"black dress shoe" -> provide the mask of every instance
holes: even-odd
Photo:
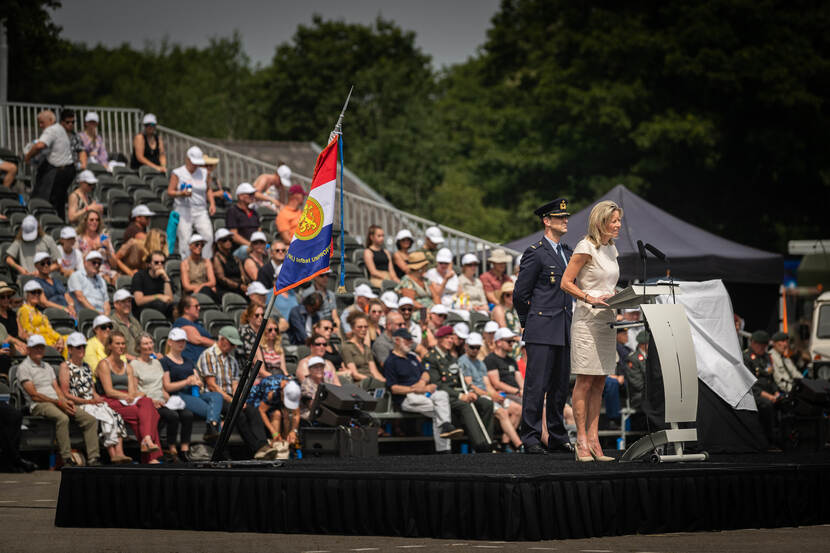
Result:
[[[555,444],[547,446],[548,451],[554,453],[564,453],[573,454],[574,450],[572,444],[568,442],[561,443]]]
[[[548,455],[549,451],[544,447],[540,444],[534,444],[529,446],[525,446],[524,451],[525,454],[540,455]]]

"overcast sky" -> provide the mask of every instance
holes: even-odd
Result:
[[[276,45],[289,41],[300,23],[310,23],[313,13],[319,13],[326,19],[339,19],[355,23],[371,23],[379,15],[395,21],[402,29],[416,31],[418,46],[432,57],[436,68],[464,61],[475,53],[484,40],[492,16],[498,8],[499,0],[301,0],[292,2],[267,0],[147,0],[132,1],[118,0],[63,0],[63,7],[53,12],[53,20],[63,28],[63,36],[69,40],[113,46],[126,42],[137,48],[143,48],[148,40],[157,43],[166,36],[174,42],[186,45],[205,46],[211,36],[229,37],[234,30],[240,30],[246,52],[254,63],[267,64],[272,58]]]

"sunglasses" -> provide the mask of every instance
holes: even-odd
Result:
[[[480,346],[472,346],[468,345],[467,347],[472,350],[478,350],[482,347]]]
[[[232,238],[230,237],[225,237],[220,239],[219,238],[218,242],[227,242],[232,240]]]
[[[49,265],[51,264],[51,260],[49,259],[45,259],[35,264],[39,266],[44,265]]]
[[[447,314],[432,313],[432,315],[434,315],[440,317],[447,317]]]
[[[90,261],[90,264],[97,267],[98,266],[99,266],[103,263],[99,260],[92,260],[94,261]]]
[[[287,249],[281,248],[276,248],[275,247],[274,252],[279,253],[286,253],[287,251]]]
[[[40,295],[42,294],[42,290],[32,290],[34,291],[30,291],[27,293],[34,295]]]
[[[194,247],[200,248],[204,247],[205,244],[202,242],[198,242],[190,245]]]
[[[278,329],[274,328],[270,328],[266,330],[266,332],[271,333],[277,333],[278,331]]]
[[[333,329],[334,328],[330,326],[326,326],[324,327],[320,327],[321,330],[326,331],[332,331]]]
[[[165,262],[162,261],[154,260],[150,262],[152,263],[150,264],[155,265],[161,265]]]
[[[253,317],[256,318],[262,318],[264,316],[263,313],[254,313]]]
[[[325,347],[327,344],[327,342],[313,342],[312,346],[313,345],[316,346],[320,346]]]
[[[398,309],[401,311],[408,312],[414,311],[413,310],[413,308],[409,307],[402,307]]]
[[[10,300],[13,296],[13,294],[8,294],[4,295],[0,295],[0,300]]]
[[[98,328],[102,330],[111,330],[113,329],[113,325],[111,324],[106,324],[95,327]]]

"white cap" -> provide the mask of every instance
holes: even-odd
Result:
[[[36,218],[32,215],[27,215],[23,220],[21,224],[22,239],[28,242],[33,241],[37,238],[38,232],[38,222]]]
[[[98,250],[92,250],[86,254],[85,259],[86,261],[90,261],[96,259],[103,259],[103,257]]]
[[[232,234],[228,229],[224,228],[220,228],[215,232],[214,236],[214,240],[215,242],[223,239],[227,237],[232,236]]]
[[[142,121],[142,125],[146,125],[150,124],[155,125],[157,124],[157,119],[155,115],[151,113],[147,113],[143,118]]]
[[[113,299],[114,302],[118,302],[133,297],[130,291],[124,289],[120,289],[114,292]]]
[[[74,228],[69,226],[61,228],[60,235],[60,239],[68,239],[77,238],[77,234]]]
[[[292,171],[287,165],[283,164],[277,168],[277,174],[279,175],[282,185],[289,188],[292,184],[291,179]]]
[[[205,164],[204,155],[201,149],[197,146],[193,146],[188,149],[186,155],[190,162],[195,165],[200,166]]]
[[[262,283],[258,281],[253,281],[248,285],[246,294],[249,296],[256,294],[265,295],[269,292]]]
[[[483,339],[482,335],[476,332],[471,332],[466,339],[466,344],[470,346],[483,346]]]
[[[325,365],[325,361],[324,358],[317,356],[312,356],[308,361],[307,366],[310,367],[316,365],[321,364]]]
[[[283,402],[286,408],[293,410],[298,408],[301,397],[301,387],[293,380],[289,380],[283,391]]]
[[[43,289],[40,283],[33,279],[27,282],[24,286],[24,291],[26,293],[35,291],[40,290],[42,291]]]
[[[495,331],[494,341],[503,340],[509,340],[517,336],[509,328],[505,327],[502,327]]]
[[[401,240],[406,239],[408,238],[414,242],[414,238],[411,232],[407,229],[403,229],[398,232],[395,237],[395,241],[396,243]]]
[[[364,283],[357,286],[354,291],[354,297],[363,297],[371,299],[374,299],[378,297],[372,290],[370,286]]]
[[[452,252],[447,248],[440,248],[436,254],[436,263],[452,263],[453,259]]]
[[[244,183],[239,184],[235,192],[236,197],[238,198],[240,194],[254,194],[256,190],[251,184],[247,182],[242,182]]]
[[[93,184],[98,182],[98,180],[94,173],[90,170],[83,170],[77,178],[78,182],[85,182]]]
[[[469,336],[470,332],[468,325],[462,322],[454,325],[453,328],[454,333],[461,339],[465,339]]]
[[[463,256],[461,262],[462,266],[467,265],[474,264],[478,265],[480,262],[477,256],[473,254],[469,253]]]
[[[204,243],[206,241],[200,234],[196,233],[194,233],[190,238],[188,243],[189,245],[200,242]]]
[[[97,112],[92,111],[85,113],[84,121],[87,122],[94,122],[99,123],[99,117],[97,113]]]
[[[256,231],[251,234],[250,238],[250,242],[260,241],[267,242],[267,238],[265,234],[260,231]]]
[[[77,347],[85,345],[87,341],[84,335],[80,332],[75,332],[71,333],[68,337],[66,342],[68,346]]]
[[[97,315],[93,321],[93,329],[106,324],[111,324],[112,322],[110,318],[105,315]]]
[[[444,242],[444,237],[440,229],[435,226],[433,226],[426,229],[425,234],[428,239],[434,244],[440,244]]]
[[[41,262],[42,260],[50,258],[50,254],[46,252],[37,252],[34,257],[33,262],[35,265]]]
[[[27,347],[34,347],[40,345],[46,346],[46,343],[44,337],[38,334],[34,334],[29,337],[27,341]]]
[[[138,205],[132,209],[131,214],[131,219],[140,216],[151,217],[156,214],[150,210],[146,205]]]
[[[398,297],[396,293],[390,290],[385,292],[380,296],[380,300],[387,308],[392,309],[397,309],[399,304],[398,303]]]
[[[414,301],[410,298],[406,296],[402,296],[398,301],[398,308],[400,308],[406,305],[413,305],[414,307]]]
[[[499,326],[497,322],[493,321],[488,321],[485,325],[483,331],[485,333],[492,333],[496,332],[499,328]]]
[[[435,314],[442,314],[447,315],[449,312],[446,306],[445,306],[441,304],[435,304],[430,308],[429,312]]]
[[[167,337],[168,341],[177,341],[186,340],[187,336],[185,331],[181,328],[177,327],[176,328],[172,328],[169,332]]]

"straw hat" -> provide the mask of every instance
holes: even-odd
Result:
[[[501,288],[496,292],[497,301],[501,302],[502,296],[505,292],[513,293],[515,285],[513,281],[509,281],[502,284]]]
[[[407,263],[411,270],[419,270],[427,266],[429,263],[424,253],[420,251],[410,253],[408,256]]]
[[[491,263],[509,263],[512,258],[503,249],[499,248],[494,250],[493,250],[488,260]]]

